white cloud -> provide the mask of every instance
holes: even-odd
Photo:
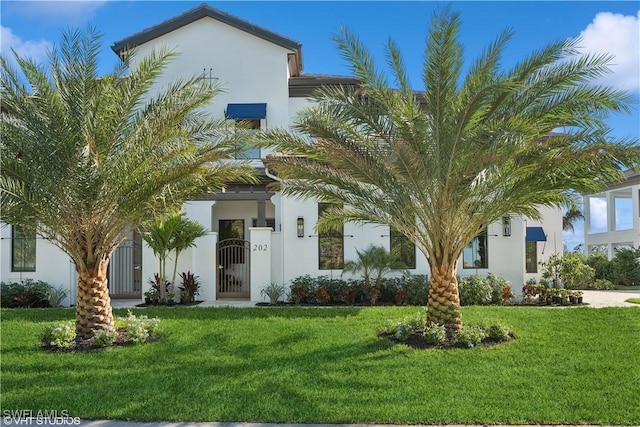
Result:
[[[580,44],[581,51],[585,53],[607,53],[614,56],[611,65],[612,72],[598,82],[621,89],[632,91],[640,91],[640,10],[636,16],[617,14],[609,12],[598,13],[594,19],[580,34],[582,40]]]
[[[603,197],[590,197],[589,200],[590,228],[590,233],[597,233],[606,232],[608,228],[607,223],[607,200]]]
[[[16,12],[33,18],[39,20],[54,22],[61,26],[79,26],[88,22],[95,17],[97,10],[108,2],[106,1],[97,1],[28,1],[16,2],[12,4],[12,12]]]
[[[19,56],[30,58],[37,62],[42,62],[46,59],[48,50],[52,48],[52,43],[43,39],[36,41],[23,40],[18,36],[14,34],[11,28],[0,26],[0,31],[1,51],[4,56],[10,60],[13,58],[12,49],[16,51]]]

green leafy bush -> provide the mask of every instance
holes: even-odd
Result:
[[[464,325],[458,332],[456,336],[456,340],[458,344],[468,348],[471,348],[481,343],[486,336],[484,332],[481,327],[472,325]]]
[[[39,336],[39,342],[43,347],[52,348],[67,349],[73,347],[76,342],[75,340],[76,334],[74,321],[66,321],[64,322],[52,323],[44,327]]]
[[[587,265],[581,255],[576,253],[568,253],[563,255],[557,254],[550,256],[548,260],[542,263],[542,277],[552,282],[554,288],[564,287],[568,289],[583,289],[588,287],[595,280],[595,271],[591,266]]]
[[[487,338],[496,341],[504,341],[510,339],[511,331],[509,326],[499,323],[494,323],[483,328]]]
[[[460,302],[460,304],[464,306],[471,305],[487,305],[491,303],[492,299],[492,288],[488,281],[483,279],[478,275],[475,275],[461,278],[458,283]]]
[[[105,329],[101,329],[96,331],[92,339],[94,347],[102,348],[112,346],[116,342],[117,334],[109,331]]]
[[[119,330],[125,331],[128,342],[136,344],[148,342],[156,338],[158,333],[159,318],[150,318],[145,315],[136,316],[129,310],[127,317],[116,317],[116,329]]]
[[[424,329],[423,336],[426,342],[430,344],[441,344],[445,342],[447,338],[446,333],[445,327],[442,325],[438,325],[432,322],[428,323]]]
[[[611,260],[612,278],[610,279],[614,284],[624,286],[631,286],[640,283],[640,248],[636,249],[622,248],[615,251],[615,257]]]
[[[52,306],[50,299],[57,305],[66,295],[66,291],[55,288],[43,281],[36,281],[32,279],[26,279],[21,282],[0,283],[0,294],[1,298],[0,303],[4,308],[43,308]],[[60,297],[62,292],[64,292],[64,296]]]

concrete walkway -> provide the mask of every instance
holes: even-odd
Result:
[[[635,306],[640,307],[640,305],[626,302],[625,300],[631,298],[640,298],[640,291],[613,291],[591,291],[585,290],[583,297],[583,302],[594,308],[609,307],[628,307]],[[254,307],[256,303],[246,300],[221,300],[217,301],[207,301],[193,307]],[[134,308],[143,301],[134,299],[120,300],[116,299],[111,301],[112,308]]]

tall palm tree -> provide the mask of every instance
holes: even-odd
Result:
[[[176,56],[164,48],[138,60],[125,76],[132,55],[126,55],[121,66],[108,75],[98,76],[99,36],[93,28],[85,31],[69,30],[63,34],[60,45],[52,50],[46,67],[15,55],[17,67],[11,65],[4,57],[0,60],[2,71],[0,85],[2,100],[0,160],[0,195],[2,221],[36,232],[58,246],[72,258],[78,275],[78,291],[76,331],[79,338],[90,338],[96,329],[114,330],[114,324],[107,284],[107,268],[110,256],[131,230],[168,209],[180,207],[185,199],[206,192],[220,190],[228,180],[249,180],[251,167],[224,162],[234,148],[221,123],[212,119],[203,111],[220,89],[200,84],[196,77],[162,86],[157,82],[164,66]]]
[[[637,167],[640,156],[637,140],[613,140],[604,121],[609,111],[628,111],[629,94],[609,88],[590,84],[592,80],[608,72],[608,55],[577,55],[577,40],[566,40],[545,46],[506,71],[500,67],[501,54],[512,34],[504,30],[469,67],[463,77],[463,48],[459,41],[460,16],[447,7],[434,14],[426,44],[422,78],[424,93],[412,91],[400,51],[391,40],[387,47],[387,63],[393,75],[391,85],[385,73],[377,70],[371,56],[355,35],[344,28],[334,39],[361,85],[357,87],[325,87],[316,92],[313,105],[298,116],[293,130],[273,130],[262,135],[263,144],[275,146],[280,153],[265,160],[268,168],[279,174],[282,192],[345,206],[325,212],[318,224],[319,230],[340,227],[343,221],[386,223],[412,240],[431,264],[428,318],[454,332],[462,326],[456,273],[457,263],[466,245],[487,226],[507,214],[539,218],[538,206],[567,206],[571,199],[569,190],[595,192],[604,184],[621,179],[620,166]],[[565,129],[560,135],[552,133],[559,128]]]

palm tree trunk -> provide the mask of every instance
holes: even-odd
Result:
[[[428,320],[439,325],[444,325],[447,330],[455,334],[462,326],[459,296],[455,265],[453,266],[431,266],[431,275],[428,302]]]
[[[76,335],[82,339],[90,339],[94,334],[94,330],[105,329],[115,333],[115,326],[107,283],[107,274],[108,258],[99,262],[97,268],[78,272],[78,290],[76,312]]]

